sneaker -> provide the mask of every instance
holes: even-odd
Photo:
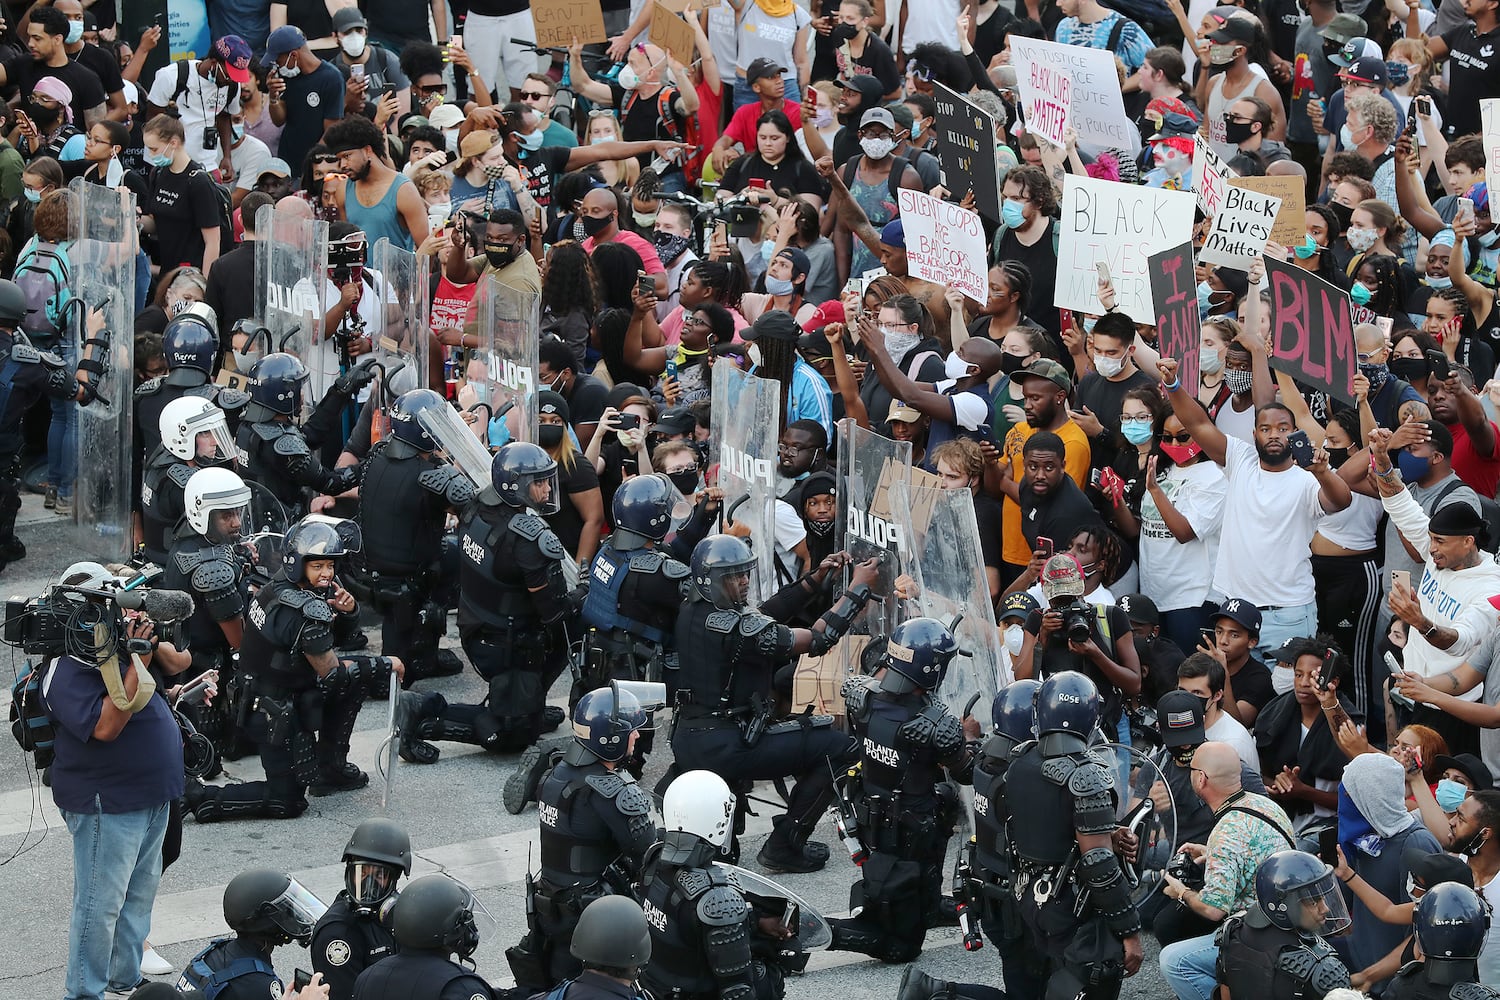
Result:
[[[507,780],[503,790],[503,803],[507,812],[513,815],[521,814],[529,802],[535,801],[540,781],[552,763],[551,748],[539,743],[527,748],[523,753],[515,769]]]
[[[128,997],[141,987],[146,985],[150,982],[143,977],[136,984],[129,986],[120,987],[111,985],[106,988],[106,995],[115,995]]]
[[[66,497],[59,495],[56,500],[54,511],[57,515],[65,517],[72,517],[74,509],[74,502],[71,496]]]
[[[309,794],[319,797],[366,787],[369,782],[369,776],[355,765],[347,761],[339,765],[321,767],[318,781],[309,787]]]
[[[146,941],[141,962],[141,971],[144,975],[157,976],[169,975],[177,971],[175,966],[156,951],[150,944]]]
[[[44,501],[44,508],[50,510],[56,507],[58,497],[56,488],[49,485],[45,488]]]
[[[559,706],[547,705],[542,713],[541,732],[550,732],[556,730],[565,720],[567,716],[565,711]]]

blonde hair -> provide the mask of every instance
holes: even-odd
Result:
[[[411,178],[416,187],[419,194],[424,197],[435,192],[446,192],[451,191],[452,179],[449,175],[442,171],[423,168],[415,172]]]

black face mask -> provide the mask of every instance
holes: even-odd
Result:
[[[841,23],[833,27],[829,36],[830,41],[833,46],[839,46],[851,40],[857,35],[859,30],[857,26],[845,24]]]
[[[46,107],[33,100],[28,100],[25,107],[26,113],[38,127],[39,130],[48,131],[55,125],[62,113],[62,109]]]
[[[1482,828],[1470,836],[1454,843],[1452,849],[1455,853],[1468,857],[1476,856],[1482,849],[1486,839],[1486,830]]]
[[[833,531],[836,525],[836,521],[821,521],[807,520],[805,523],[810,534],[821,537],[830,535]]]
[[[538,426],[538,444],[545,449],[550,449],[556,447],[562,442],[566,428],[559,424],[543,424]]]
[[[683,496],[688,496],[696,491],[699,480],[699,475],[696,469],[668,474],[668,478]]]
[[[1002,352],[1000,369],[1002,373],[1009,375],[1013,374],[1025,366],[1025,357]]]
[[[1353,209],[1336,202],[1330,201],[1327,206],[1335,215],[1340,223],[1341,229],[1345,230],[1349,227],[1352,216]]]
[[[616,217],[612,214],[603,217],[581,216],[579,221],[586,236],[595,237],[611,225]]]
[[[519,256],[519,248],[513,245],[492,244],[486,246],[485,255],[488,262],[494,268],[504,268],[514,261]]]
[[[1425,358],[1392,357],[1388,362],[1388,367],[1393,375],[1409,383],[1423,379],[1431,372]]]
[[[1197,745],[1191,745],[1173,748],[1169,751],[1171,756],[1176,763],[1185,768],[1191,766],[1191,762],[1195,753],[1198,748]]]
[[[1250,139],[1253,134],[1253,123],[1245,123],[1231,120],[1225,122],[1225,138],[1228,143],[1237,145]]]
[[[1350,448],[1325,448],[1331,468],[1337,469],[1348,460]]]

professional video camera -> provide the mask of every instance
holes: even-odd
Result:
[[[181,591],[140,589],[118,590],[56,585],[37,597],[28,600],[18,597],[7,599],[2,638],[6,644],[21,647],[27,654],[54,657],[70,654],[91,662],[101,651],[95,647],[95,625],[105,622],[116,641],[124,632],[124,611],[139,611],[158,625],[168,625],[190,617],[194,609],[192,596]]]

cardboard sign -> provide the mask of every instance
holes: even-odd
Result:
[[[567,49],[575,38],[584,44],[603,43],[609,41],[599,0],[532,0],[530,7],[534,26],[536,46]]]
[[[1358,366],[1349,294],[1294,264],[1267,258],[1266,269],[1271,295],[1270,307],[1272,344],[1271,366],[1352,406],[1354,402],[1352,380]]]
[[[1190,241],[1149,257],[1150,280],[1155,306],[1155,320],[1158,332],[1158,351],[1162,358],[1175,358],[1179,361],[1178,375],[1182,385],[1193,391],[1199,380],[1199,347],[1201,330],[1196,292],[1196,283],[1192,245]]]
[[[1248,271],[1263,254],[1281,205],[1281,199],[1243,187],[1229,186],[1219,212],[1214,217],[1213,225],[1198,255],[1201,262]]]
[[[1000,221],[1000,195],[996,181],[995,136],[993,117],[957,93],[934,81],[933,95],[937,108],[933,127],[936,135],[935,150],[942,166],[942,181],[954,201],[960,201],[972,192],[978,212],[993,222]]]
[[[987,271],[988,264],[983,223],[977,214],[919,191],[902,188],[899,192],[899,211],[904,231],[908,274],[942,285],[954,285],[968,297],[982,304],[988,299]]]
[[[1192,188],[1197,196],[1197,204],[1206,216],[1212,217],[1218,214],[1230,179],[1238,176],[1201,136],[1195,136],[1195,147],[1193,161]]]
[[[1228,183],[1233,187],[1241,187],[1281,198],[1281,204],[1271,231],[1271,240],[1285,247],[1291,247],[1302,242],[1305,234],[1305,188],[1303,179],[1296,176],[1279,175],[1269,176],[1232,178]]]
[[[1482,128],[1482,140],[1486,156],[1486,178],[1500,178],[1500,98],[1488,98],[1480,101]],[[1492,221],[1500,225],[1500,210],[1492,197],[1489,203]]]
[[[1156,318],[1149,269],[1149,255],[1163,252],[1191,239],[1195,202],[1191,193],[1070,175],[1065,178],[1061,210],[1057,277],[1054,306],[1095,315],[1103,311],[1097,297],[1097,262],[1106,262],[1114,283],[1119,309],[1138,323],[1154,323]]]
[[[1138,153],[1141,144],[1140,133],[1125,111],[1113,52],[1013,36],[1009,39],[1027,128],[1060,145],[1062,133],[1071,123],[1081,147],[1091,150],[1121,148]],[[1065,96],[1068,110],[1059,123],[1058,102]],[[1044,119],[1033,126],[1032,114]],[[1065,86],[1060,77],[1069,78]]]
[[[657,0],[653,5],[653,14],[649,34],[651,42],[666,50],[674,59],[685,65],[692,62],[695,50],[695,37],[692,26]]]

